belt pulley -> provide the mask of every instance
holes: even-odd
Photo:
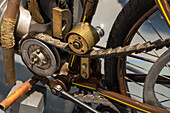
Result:
[[[55,73],[54,72],[58,70],[60,66],[60,57],[58,52],[56,48],[49,46],[48,46],[42,42],[36,39],[33,39],[29,38],[25,40],[22,40],[20,43],[20,48],[21,56],[24,62],[27,66],[32,72],[37,74],[41,76],[50,76]]]

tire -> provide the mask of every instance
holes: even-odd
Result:
[[[123,43],[125,39],[125,38],[132,27],[139,19],[142,16],[150,9],[155,5],[155,2],[152,0],[130,0],[124,7],[118,16],[111,30],[108,41],[107,46],[107,48],[115,48],[119,46],[125,46]],[[120,91],[118,83],[117,72],[118,58],[116,57],[105,58],[105,77],[106,83],[105,83],[108,89],[120,93]],[[127,44],[129,44],[128,42]]]
[[[155,4],[154,0],[129,0],[129,2],[124,6],[122,10],[119,14],[115,22],[112,27],[107,43],[107,48],[115,48],[119,46],[125,46],[130,44],[138,29],[144,22],[145,20],[157,10],[156,4]],[[126,62],[126,56],[122,56],[120,57],[113,57],[105,58],[105,84],[108,89],[109,90],[113,90],[111,91],[117,92],[126,96],[128,96],[130,95],[126,93],[128,90],[127,84],[125,79],[126,69],[126,65],[125,60]],[[142,17],[146,15],[148,15],[144,18]],[[123,59],[123,61],[121,60],[119,59]]]

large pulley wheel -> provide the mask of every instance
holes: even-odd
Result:
[[[164,51],[164,55],[163,53],[160,57],[154,64],[151,68],[147,76],[146,77],[144,85],[143,94],[143,101],[148,104],[158,107],[165,109],[167,109],[163,106],[162,106],[161,102],[159,102],[158,98],[156,96],[154,88],[157,80],[159,76],[160,73],[166,64],[168,64],[170,60],[170,49],[168,49],[165,53]]]
[[[60,65],[60,59],[58,51],[55,48],[47,46],[47,45],[40,41],[35,39],[23,39],[25,40],[21,41],[20,46],[21,56],[24,62],[29,69],[34,73],[41,76],[50,76],[55,73],[55,71],[59,69]]]

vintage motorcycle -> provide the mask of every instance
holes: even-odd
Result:
[[[8,2],[7,9],[2,12],[3,17],[1,27],[1,44],[3,49],[4,65],[6,80],[7,84],[12,84],[16,81],[14,61],[14,52],[21,55],[23,61],[28,68],[35,76],[30,79],[26,82],[17,90],[2,102],[0,104],[1,109],[5,110],[20,97],[28,91],[29,91],[31,87],[39,81],[44,85],[48,87],[52,93],[58,96],[66,98],[74,102],[88,111],[93,112],[136,112],[136,111],[160,113],[161,112],[169,112],[168,107],[164,105],[162,101],[159,101],[155,94],[164,96],[166,103],[170,97],[162,92],[158,92],[154,91],[154,86],[158,83],[167,86],[170,84],[169,80],[170,80],[168,72],[166,76],[159,73],[165,68],[169,70],[170,53],[169,49],[170,41],[169,35],[170,21],[170,13],[169,0],[131,0],[125,5],[115,21],[110,32],[106,47],[104,47],[97,45],[101,37],[103,37],[105,33],[101,26],[96,27],[91,25],[92,20],[97,8],[99,0],[17,0],[9,0]],[[140,86],[144,87],[143,92],[143,103],[129,98],[133,96],[139,97],[138,96],[130,92],[129,86],[131,82]],[[145,74],[136,68],[145,69],[128,61],[127,58],[133,58],[149,62],[154,63],[151,69]],[[151,36],[153,40],[145,38],[145,34],[142,34],[140,29],[148,30],[146,24],[148,24],[156,34],[157,39]],[[153,25],[152,18],[161,19],[161,27],[167,30],[167,35],[159,33],[160,29],[157,25]],[[78,94],[74,95],[68,94],[72,86],[77,86],[84,94],[84,96]],[[100,105],[95,109],[84,103],[96,103]],[[104,74],[101,72],[102,64],[101,60],[104,60]],[[96,92],[102,96],[95,97],[92,92]],[[163,50],[161,57],[156,50]],[[137,39],[139,43],[133,43],[133,39]],[[149,59],[147,55],[154,57],[153,59]],[[132,71],[134,73],[128,73],[128,70]],[[3,2],[7,5],[7,0]],[[165,46],[167,49],[161,49]],[[16,93],[20,90],[20,94]],[[91,94],[91,96],[85,96]]]

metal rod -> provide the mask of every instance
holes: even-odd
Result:
[[[69,99],[77,104],[83,108],[84,108],[89,111],[93,113],[100,113],[86,104],[82,102],[76,98],[69,94],[63,90],[60,92],[65,96],[69,98]]]
[[[136,74],[138,73],[133,74],[131,73],[127,73],[126,76],[127,77],[132,80],[136,82],[143,82],[144,84],[145,79],[147,75],[148,74],[142,74],[140,73]],[[165,77],[169,78],[169,76],[167,75],[163,75],[164,77],[159,76],[156,82],[156,83],[161,84],[169,84],[170,82],[168,79],[164,78]]]
[[[82,7],[84,7],[85,3],[85,0],[81,0]]]
[[[169,3],[165,0],[155,0],[156,3],[160,11],[168,25],[169,29],[170,27],[170,8]]]
[[[143,87],[145,86],[127,77],[125,77],[125,79],[130,81],[138,85],[139,86]],[[156,91],[154,92],[156,93],[167,98],[170,98],[170,97]]]
[[[83,108],[93,113],[100,113],[94,109],[86,104],[82,102],[68,93],[62,89],[63,88],[59,85],[56,85],[56,86],[52,88],[52,93],[56,95],[60,95],[67,98],[73,102],[77,104]]]
[[[22,85],[15,91],[4,100],[0,103],[0,109],[4,110],[5,111],[7,109],[18,99],[30,90],[31,90],[32,86],[38,82],[38,80],[34,78],[31,78]]]
[[[127,56],[131,57],[142,60],[153,63],[157,62],[156,61],[146,58],[135,55],[131,55],[133,54]],[[166,65],[170,66],[169,64]]]
[[[146,104],[140,102],[127,97],[120,94],[116,93],[115,92],[106,90],[99,86],[98,86],[96,90],[97,90],[98,93],[108,98],[121,103],[130,107],[134,108],[143,112],[145,112],[152,113],[150,112],[157,113],[169,113],[169,111],[164,110],[150,105]]]
[[[3,58],[4,68],[6,83],[6,85],[14,84],[16,81],[15,65],[14,58],[14,49],[13,48],[7,49],[9,48],[3,48]]]
[[[81,20],[81,22],[86,22],[91,23],[93,17],[96,11],[97,6],[98,4],[98,0],[86,0],[86,1],[83,8],[83,12]]]
[[[162,36],[161,36],[152,24],[149,20],[146,20],[147,22],[153,29],[160,38],[161,39],[163,40]]]

